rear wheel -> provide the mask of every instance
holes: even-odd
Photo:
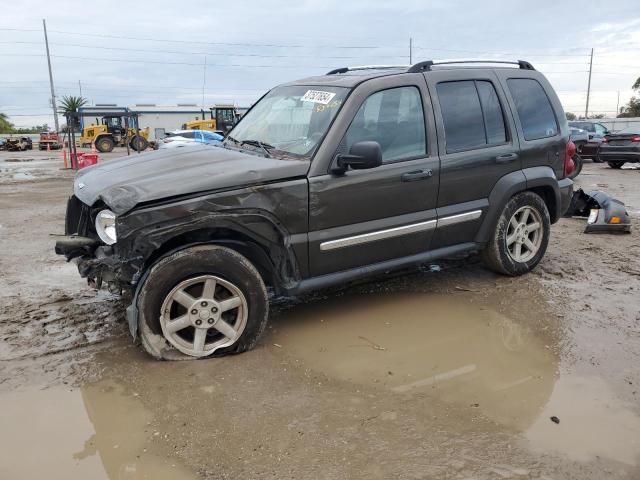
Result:
[[[546,205],[540,196],[532,192],[523,192],[512,197],[504,208],[498,221],[493,235],[488,244],[482,253],[483,260],[487,267],[499,273],[514,276],[526,273],[533,269],[543,257],[547,247],[550,233],[550,216]]]
[[[138,301],[138,322],[142,344],[148,353],[159,359],[184,359],[243,352],[250,349],[256,344],[266,325],[268,310],[268,299],[265,286],[257,270],[245,257],[226,247],[207,245],[187,248],[166,257],[153,266],[140,290]]]
[[[130,142],[130,146],[133,150],[140,151],[144,151],[149,146],[148,142],[144,137],[136,135],[132,138]]]
[[[99,152],[103,153],[107,153],[113,151],[115,144],[112,138],[105,136],[98,138],[95,142],[96,148]]]
[[[619,169],[623,166],[625,162],[623,162],[609,161],[611,162],[607,162],[610,167],[614,169]]]

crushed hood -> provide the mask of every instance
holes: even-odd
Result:
[[[74,186],[74,192],[77,198],[90,206],[100,199],[117,214],[125,213],[141,203],[188,194],[237,187],[241,187],[306,175],[310,162],[299,160],[283,160],[259,156],[214,146],[197,145],[172,149],[161,150],[105,161],[95,166],[81,170],[77,175]]]

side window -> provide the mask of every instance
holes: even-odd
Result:
[[[488,145],[492,145],[505,143],[507,139],[504,118],[501,106],[495,88],[491,82],[485,81],[476,81],[476,85],[480,99],[483,112],[486,134],[486,140]]]
[[[508,79],[507,83],[512,96],[516,105],[517,112],[521,122],[525,140],[532,140],[554,136],[558,134],[558,126],[555,115],[548,97],[538,81],[531,79]]]
[[[421,95],[416,86],[387,89],[373,94],[367,98],[358,111],[345,135],[346,152],[350,149],[353,144],[362,141],[377,141],[381,146],[383,163],[418,157],[426,155],[425,123]]]
[[[463,81],[445,82],[437,84],[437,91],[444,124],[446,143],[446,149],[447,153],[500,144],[506,142],[506,132],[503,112],[495,88],[490,81]]]
[[[598,135],[605,135],[605,133],[607,130],[603,125],[599,124],[595,123],[597,124],[594,124],[595,129],[595,133]]]

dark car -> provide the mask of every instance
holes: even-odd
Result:
[[[572,193],[573,146],[562,106],[547,79],[527,62],[425,62],[406,67],[372,67],[340,68],[323,75],[283,84],[266,93],[245,115],[220,145],[166,150],[106,162],[79,172],[67,207],[66,236],[56,243],[56,252],[76,261],[81,275],[97,286],[106,281],[111,291],[129,290],[134,297],[126,313],[133,336],[139,335],[146,350],[156,358],[198,357],[246,351],[255,345],[266,325],[270,297],[290,296],[450,256],[480,252],[488,268],[506,275],[522,275],[535,267],[546,252],[551,226],[567,209]]]
[[[631,126],[614,133],[608,134],[600,147],[599,154],[602,161],[606,161],[611,168],[618,169],[622,167],[625,163],[636,163],[640,162],[640,126]]]
[[[588,132],[588,141],[581,145],[577,146],[579,155],[584,158],[589,158],[600,163],[601,161],[598,157],[598,152],[599,148],[602,143],[605,136],[611,132],[602,124],[588,121],[569,121],[569,127],[579,128]]]

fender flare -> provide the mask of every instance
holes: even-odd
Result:
[[[550,211],[552,218],[559,218],[558,211],[561,203],[560,198],[560,191],[558,185],[558,181],[552,168],[548,166],[538,166],[512,172],[500,178],[493,188],[489,196],[489,207],[486,215],[476,235],[474,241],[482,244],[488,242],[506,203],[516,194],[520,192],[541,187],[547,189],[551,188],[553,192],[554,198],[555,211]]]

